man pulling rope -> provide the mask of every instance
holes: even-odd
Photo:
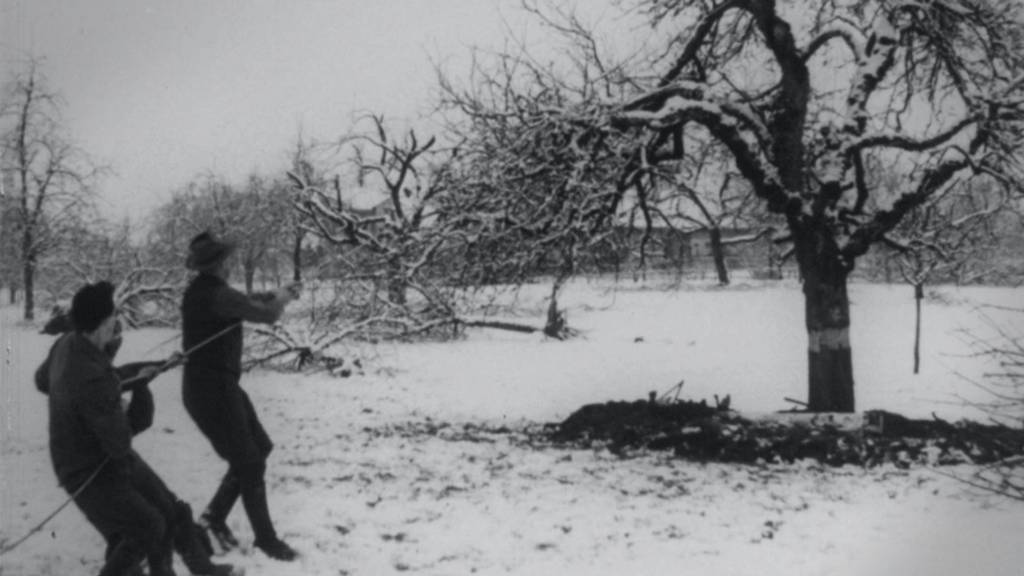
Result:
[[[49,396],[51,457],[60,482],[80,509],[109,543],[102,575],[137,574],[140,561],[147,558],[152,576],[173,576],[171,550],[178,551],[190,572],[197,575],[241,575],[242,570],[227,564],[215,564],[210,560],[211,546],[193,520],[190,506],[178,498],[131,447],[131,437],[152,425],[154,406],[148,384],[160,373],[181,363],[190,352],[176,354],[164,362],[139,362],[114,368],[111,363],[122,341],[113,303],[113,287],[108,281],[86,286],[74,294],[70,314],[72,331],[57,340],[35,375],[36,388]],[[41,528],[61,507],[15,544],[3,550],[11,550]],[[125,411],[121,406],[121,392],[131,391],[131,400]]]
[[[274,445],[260,422],[250,398],[240,385],[243,334],[242,321],[271,324],[277,321],[287,304],[298,297],[298,284],[289,285],[272,294],[247,296],[227,284],[234,245],[203,232],[191,240],[186,267],[198,273],[186,289],[181,306],[183,347],[187,349],[220,331],[227,330],[227,334],[196,352],[185,366],[183,373],[183,396],[185,408],[218,455],[228,463],[229,467],[218,489],[200,518],[200,523],[223,548],[237,547],[238,543],[225,521],[240,496],[255,537],[254,545],[272,558],[287,561],[294,560],[298,554],[277,535],[269,512],[265,480],[266,460]]]

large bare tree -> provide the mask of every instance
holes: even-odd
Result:
[[[647,47],[616,63],[608,59],[599,35],[554,3],[528,6],[568,40],[569,67],[577,81],[552,82],[559,75],[535,58],[504,55],[505,68],[526,69],[514,81],[495,86],[494,77],[474,71],[469,83],[476,91],[445,91],[475,122],[503,126],[521,117],[560,128],[551,134],[552,142],[575,160],[570,167],[585,167],[583,160],[605,154],[602,170],[619,160],[619,180],[604,206],[606,219],[628,188],[643,190],[658,163],[686,158],[688,138],[696,129],[711,135],[710,145],[720,147],[768,210],[784,219],[804,286],[810,411],[851,411],[855,409],[847,280],[858,258],[886,237],[906,215],[943,189],[952,179],[987,174],[1002,184],[1016,187],[1022,178],[1019,150],[1024,122],[1024,30],[1019,3],[1011,0],[813,0],[635,0],[627,4],[650,24]],[[899,195],[887,202],[869,202],[878,192],[868,180],[865,165],[876,160],[905,172]],[[567,197],[560,189],[549,189],[552,203]]]
[[[13,188],[4,192],[14,198],[10,204],[5,203],[5,226],[12,223],[15,257],[20,268],[21,286],[24,293],[24,320],[34,320],[36,274],[40,259],[57,248],[63,239],[63,234],[76,219],[82,207],[90,201],[91,186],[99,171],[64,132],[61,119],[61,100],[47,85],[44,77],[34,61],[11,79],[0,106],[0,117],[3,121],[2,150],[5,171],[12,175]]]
[[[613,117],[623,126],[640,126],[657,133],[681,132],[693,124],[705,127],[732,155],[739,170],[772,211],[785,216],[803,281],[806,326],[809,338],[809,408],[814,411],[850,411],[855,410],[847,279],[857,259],[888,234],[906,215],[943,189],[957,175],[987,173],[1016,182],[1021,111],[1024,35],[1019,5],[1011,2],[946,1],[916,2],[886,1],[822,2],[810,13],[810,3],[734,0],[714,3],[686,1],[642,3],[656,25],[682,26],[682,41],[657,85],[624,105]],[[885,157],[895,164],[911,156],[924,170],[907,169],[904,188],[891,204],[868,210],[873,191],[863,171],[866,157]]]

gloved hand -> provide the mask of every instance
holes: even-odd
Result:
[[[137,377],[141,380],[147,383],[157,376],[161,372],[160,367],[156,366],[145,366],[139,370]]]
[[[183,353],[179,352],[174,352],[164,363],[165,369],[169,369],[186,363],[187,357]]]

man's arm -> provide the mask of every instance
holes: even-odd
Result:
[[[113,458],[122,458],[129,452],[132,429],[126,414],[121,408],[119,386],[106,376],[96,376],[83,383],[83,387],[77,399],[80,414],[88,426],[96,436],[105,452]]]
[[[284,288],[276,293],[268,295],[264,294],[249,296],[228,286],[219,288],[214,295],[214,311],[225,318],[235,318],[254,323],[272,324],[278,320],[287,304],[294,299],[297,288],[290,286]]]
[[[118,378],[121,381],[123,390],[132,390],[140,386],[145,385],[152,381],[159,373],[155,372],[151,375],[142,374],[146,368],[155,369],[162,368],[167,361],[139,361],[121,365],[114,368]]]

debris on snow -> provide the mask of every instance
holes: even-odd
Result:
[[[562,422],[550,427],[550,438],[555,442],[582,445],[606,444],[609,450],[619,454],[629,450],[673,450],[678,457],[702,461],[757,463],[793,462],[807,459],[834,466],[850,464],[871,467],[889,463],[902,468],[918,465],[989,464],[1024,454],[1024,430],[967,421],[952,423],[940,419],[916,420],[886,411],[869,411],[862,414],[787,412],[746,416],[722,406],[712,406],[704,401],[677,400],[668,403],[640,400],[633,402],[611,402],[583,406]]]

